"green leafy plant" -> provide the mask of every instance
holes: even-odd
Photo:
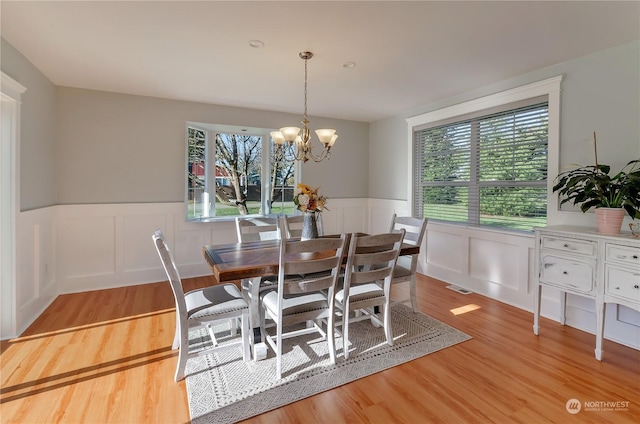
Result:
[[[640,218],[640,159],[630,161],[614,176],[609,175],[611,169],[610,165],[602,165],[597,163],[597,156],[596,137],[594,132],[594,142],[596,165],[580,167],[560,174],[557,178],[553,190],[561,195],[562,199],[560,204],[569,203],[580,207],[583,213],[594,207],[623,208],[633,218]]]

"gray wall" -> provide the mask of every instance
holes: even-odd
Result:
[[[598,141],[598,158],[600,163],[610,164],[613,170],[619,169],[630,160],[640,158],[640,41],[636,41],[524,75],[435,103],[416,108],[396,116],[371,123],[370,132],[369,198],[406,200],[410,182],[406,168],[409,150],[406,118],[555,76],[563,75],[561,98],[560,171],[567,170],[574,164],[593,164],[592,132],[597,131]],[[388,172],[378,172],[384,168]]]
[[[184,200],[185,170],[185,121],[267,128],[277,128],[298,122],[301,117],[296,115],[105,92],[59,87],[57,91],[57,105],[56,160],[59,166],[59,204],[178,202]],[[333,157],[318,164],[308,163],[303,165],[302,181],[314,185],[322,185],[324,193],[333,198],[366,197],[368,188],[367,180],[368,156],[368,124],[354,121],[332,120],[310,117],[312,129],[322,126],[333,126],[341,136],[332,150]],[[347,170],[351,167],[366,170],[353,178]],[[356,155],[356,151],[364,151],[365,155]],[[314,140],[318,149],[320,143]]]
[[[55,86],[23,56],[3,39],[1,69],[28,89],[23,96],[21,127],[21,174],[20,178],[21,210],[29,210],[59,204],[143,203],[158,202],[180,202],[184,200],[185,173],[185,121],[270,128],[278,128],[300,123],[301,115],[264,111]],[[368,123],[315,117],[309,117],[311,129],[331,127],[337,129],[339,138],[332,150],[332,159],[302,165],[301,181],[316,186],[322,186],[322,192],[330,198],[365,198],[368,194]],[[313,134],[316,150],[321,147]]]
[[[22,96],[21,114],[20,171],[20,210],[25,211],[55,205],[57,201],[57,180],[55,158],[55,120],[56,116],[55,97],[55,86],[19,52],[1,38],[0,61],[2,71],[27,88],[26,92]]]
[[[184,197],[184,121],[190,121],[272,128],[290,125],[301,120],[297,115],[127,95],[54,86],[25,58],[2,39],[1,66],[3,71],[27,87],[22,107],[21,148],[21,211],[59,204],[112,203],[183,201]],[[341,134],[333,150],[333,157],[318,164],[309,162],[303,166],[302,181],[314,185],[321,185],[328,196],[335,198],[353,198],[406,199],[410,189],[406,118],[557,75],[563,74],[562,96],[560,169],[566,169],[572,163],[592,163],[592,131],[598,132],[600,162],[610,164],[615,168],[640,155],[640,40],[578,59],[563,63],[406,112],[371,124],[311,117],[311,128],[333,126]]]

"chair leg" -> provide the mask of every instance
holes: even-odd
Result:
[[[384,306],[384,318],[383,316],[384,328],[385,334],[388,345],[392,346],[393,344],[393,339],[391,330],[390,315],[391,310],[389,301],[388,299],[386,303]]]
[[[212,342],[213,347],[217,347],[218,346],[218,342],[216,336],[215,338],[215,333],[211,324],[207,324],[206,327],[208,333]]]
[[[249,317],[249,311],[245,310],[242,314],[241,321],[241,333],[242,341],[243,361],[247,362],[251,359],[250,348],[250,340]]]
[[[334,322],[335,318],[335,314],[332,310],[327,321],[327,331],[329,351],[331,363],[334,364],[336,363],[335,334],[335,326]]]
[[[178,359],[175,376],[174,378],[177,383],[185,377],[185,369],[187,360],[189,356],[188,331],[188,327],[186,325],[180,327],[179,332],[180,332],[179,337],[180,342],[179,349]]]
[[[416,289],[416,279],[415,274],[411,276],[410,283],[410,296],[412,308],[414,313],[418,312],[417,302]]]
[[[277,323],[276,342],[276,355],[277,367],[276,371],[277,379],[281,379],[282,373],[282,323]]]
[[[172,344],[172,350],[174,350],[180,347],[180,322],[178,312],[176,309],[176,325],[173,343]]]
[[[348,302],[343,304],[343,315],[342,319],[343,337],[343,353],[346,361],[349,357],[349,341],[348,337],[349,329],[349,306]]]

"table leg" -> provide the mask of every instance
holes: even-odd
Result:
[[[251,335],[251,343],[252,357],[254,361],[265,359],[267,355],[267,349],[266,345],[262,340],[260,325],[259,293],[261,278],[254,278],[243,281],[243,285],[249,298]]]

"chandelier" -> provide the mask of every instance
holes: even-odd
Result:
[[[310,133],[308,126],[309,122],[307,116],[307,61],[313,57],[313,52],[304,51],[299,53],[300,58],[304,60],[305,67],[304,84],[304,115],[302,123],[303,125],[302,130],[298,127],[284,127],[277,131],[272,131],[270,134],[276,146],[276,149],[282,154],[285,149],[289,149],[296,160],[306,162],[310,159],[316,162],[319,162],[326,158],[330,158],[330,149],[334,144],[338,136],[335,129],[317,129],[315,131],[320,141],[324,147],[320,155],[315,155],[312,151],[312,147]]]

